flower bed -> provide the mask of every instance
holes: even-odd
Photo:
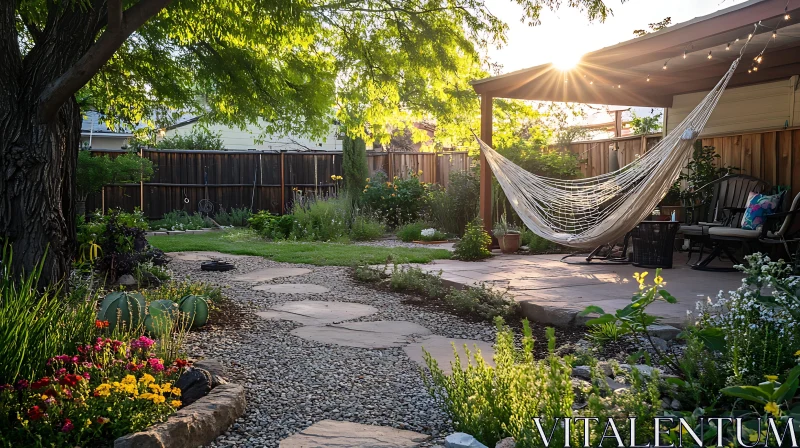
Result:
[[[78,353],[61,355],[51,358],[48,363],[51,374],[37,379],[18,379],[15,384],[0,385],[0,431],[5,442],[26,446],[38,444],[66,446],[90,445],[99,444],[163,421],[181,406],[181,390],[173,385],[188,363],[178,357],[172,360],[156,357],[154,340],[143,336],[128,342],[98,336],[94,343],[78,347]]]

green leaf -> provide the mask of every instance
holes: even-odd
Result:
[[[660,290],[659,293],[664,300],[672,304],[677,303],[677,299],[668,292],[668,291],[664,290]]]
[[[771,398],[771,396],[757,386],[733,386],[721,389],[722,393],[729,396],[744,399],[762,404],[766,404]]]
[[[616,317],[610,314],[605,314],[601,316],[600,317],[589,320],[585,324],[591,326],[594,325],[600,325],[616,321]]]
[[[578,314],[578,316],[586,316],[586,315],[594,313],[602,315],[606,314],[603,309],[598,306],[594,305],[590,305]]]
[[[707,327],[695,332],[707,348],[713,351],[722,352],[725,348],[726,344],[724,334],[721,329],[714,327]]]

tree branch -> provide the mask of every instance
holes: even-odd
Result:
[[[122,4],[121,0],[109,0],[107,5],[108,13],[107,30],[113,33],[117,33],[120,32],[122,28],[123,14]]]
[[[138,29],[148,20],[169,4],[172,0],[142,0],[122,13],[120,0],[109,0],[109,25],[106,30],[78,61],[44,90],[38,101],[38,117],[40,121],[46,121],[54,115],[65,101],[89,81],[113,55],[130,35]],[[114,26],[115,16],[121,15],[118,26]],[[113,11],[119,6],[118,13]]]

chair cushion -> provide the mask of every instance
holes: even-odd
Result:
[[[758,229],[747,229],[724,227],[711,227],[708,231],[709,235],[714,236],[732,237],[736,237],[752,239],[758,239],[762,231]]]
[[[746,209],[741,224],[741,228],[747,230],[754,230],[759,228],[764,223],[766,216],[776,212],[781,199],[781,195],[764,195],[759,193],[751,192],[749,194]]]
[[[681,233],[685,235],[700,235],[707,234],[707,231],[703,231],[707,229],[707,228],[701,225],[681,225],[678,233]]]
[[[721,226],[724,224],[720,222],[699,222],[698,224],[701,226],[711,227],[716,226]]]

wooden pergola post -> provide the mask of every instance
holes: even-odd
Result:
[[[491,232],[493,223],[492,216],[492,172],[484,155],[481,151],[480,156],[480,208],[479,215],[487,232]],[[481,140],[488,145],[492,147],[492,134],[493,130],[492,117],[492,109],[493,97],[482,93],[481,98],[481,113],[480,136]]]

